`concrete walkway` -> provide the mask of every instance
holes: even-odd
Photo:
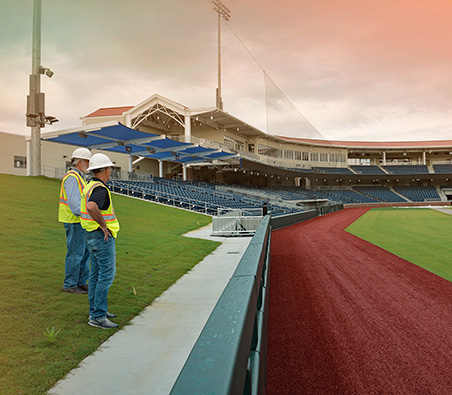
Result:
[[[78,368],[74,369],[51,390],[49,394],[128,394],[165,395],[169,393],[209,316],[247,247],[252,237],[211,237],[211,225],[185,235],[189,237],[204,238],[223,242],[220,246],[166,291],[138,316],[133,319],[128,326],[118,331],[94,353],[81,362]]]

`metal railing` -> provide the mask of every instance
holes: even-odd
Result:
[[[265,216],[209,318],[190,354],[172,389],[171,394],[261,394],[265,393],[266,375],[267,337],[269,294],[270,243],[271,235],[270,216]]]
[[[212,217],[212,236],[235,236],[239,235],[241,236],[254,234],[260,225],[263,217],[263,210],[261,209],[232,209],[228,211],[224,209],[219,209],[217,216]]]

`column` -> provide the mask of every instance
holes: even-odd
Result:
[[[125,119],[125,126],[129,127],[130,128],[132,127],[131,124],[132,126],[131,121],[131,114],[126,114]]]
[[[426,153],[424,150],[423,155],[423,165],[426,165]]]
[[[182,164],[183,174],[183,180],[186,181],[187,179],[187,169],[186,164]]]
[[[128,172],[131,173],[133,172],[133,166],[132,155],[128,155]]]
[[[386,153],[387,152],[383,151],[383,164],[385,167],[386,163]]]
[[[187,143],[191,142],[191,116],[188,114],[190,113],[186,113],[185,118],[185,130],[184,128],[185,134],[185,142],[187,142]]]
[[[162,160],[158,160],[159,164],[159,177],[162,178],[164,177],[163,172],[163,162]]]

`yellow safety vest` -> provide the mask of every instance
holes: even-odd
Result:
[[[81,197],[84,187],[86,186],[86,182],[82,176],[78,172],[71,170],[67,172],[62,180],[60,192],[59,207],[59,211],[58,218],[59,222],[70,223],[81,223],[80,217],[73,214],[69,206],[67,198],[67,194],[64,185],[64,183],[68,177],[75,177],[77,181]]]
[[[81,205],[81,226],[89,232],[93,231],[99,228],[99,224],[89,215],[87,208],[87,204],[92,192],[95,188],[99,186],[103,187],[107,190],[110,202],[110,205],[107,210],[99,210],[104,219],[107,225],[107,228],[111,231],[112,235],[116,238],[120,227],[114,210],[110,192],[108,188],[101,182],[92,180],[88,183],[84,189],[82,194]]]

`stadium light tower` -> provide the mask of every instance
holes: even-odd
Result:
[[[229,21],[231,16],[231,11],[219,0],[211,0],[211,2],[213,9],[218,15],[218,85],[216,95],[216,108],[223,110],[223,103],[221,95],[221,26],[221,19],[222,17],[225,21]]]
[[[52,124],[59,121],[54,116],[45,116],[45,97],[41,90],[40,75],[44,74],[51,78],[54,73],[48,68],[41,67],[41,0],[34,0],[33,7],[33,28],[32,51],[32,73],[29,80],[29,94],[27,97],[27,108],[26,112],[27,126],[31,126],[30,157],[27,166],[29,170],[29,175],[36,176],[41,174],[41,133],[40,129],[47,124]]]

